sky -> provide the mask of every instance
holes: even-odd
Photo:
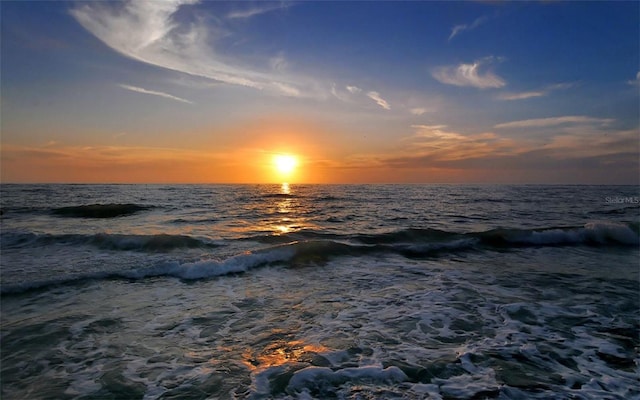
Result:
[[[122,183],[472,183],[640,184],[640,2],[564,2],[303,1],[299,2],[158,0],[117,2],[47,1],[0,1],[0,172],[1,182]],[[279,169],[272,161],[277,155],[295,156],[295,168]]]

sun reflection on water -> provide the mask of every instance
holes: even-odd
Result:
[[[319,344],[314,344],[299,340],[285,341],[287,340],[280,340],[268,344],[260,351],[256,349],[248,348],[243,353],[243,362],[250,370],[254,370],[268,368],[283,365],[290,362],[311,362],[315,356],[328,351],[328,348]]]
[[[299,217],[295,217],[296,212],[302,205],[292,192],[292,189],[289,183],[283,182],[280,187],[280,192],[276,202],[274,204],[277,214],[288,215],[285,217],[278,218],[272,226],[272,231],[277,235],[285,234],[299,230],[300,230],[303,225],[303,220]]]

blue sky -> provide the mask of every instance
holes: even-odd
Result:
[[[300,156],[299,182],[434,182],[639,183],[640,4],[636,2],[224,2],[214,1],[52,2],[5,2],[1,3],[2,33],[2,181],[191,182],[266,182],[277,178],[267,172],[269,155],[285,152]]]

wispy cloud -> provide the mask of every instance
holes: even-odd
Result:
[[[193,102],[164,92],[150,90],[139,87],[123,84],[119,84],[120,87],[127,90],[135,92],[140,93],[158,96],[177,101],[190,104],[193,104]]]
[[[502,138],[493,133],[489,132],[474,134],[463,134],[447,129],[447,125],[413,125],[410,127],[416,130],[414,134],[405,139],[412,145],[411,153],[415,154],[419,154],[423,157],[428,156],[433,160],[449,160],[484,156],[490,154],[506,154],[513,153],[517,147],[512,139]]]
[[[287,7],[286,3],[282,2],[274,3],[270,3],[264,2],[266,3],[256,6],[242,10],[236,10],[229,13],[225,16],[229,19],[245,19],[250,18],[254,16],[262,14]]]
[[[455,25],[452,29],[452,31],[448,39],[450,41],[462,32],[472,30],[485,23],[489,18],[485,16],[480,16],[482,17],[477,18],[470,24],[465,24]]]
[[[214,80],[233,85],[238,85],[290,96],[307,94],[302,90],[303,83],[292,77],[286,77],[279,73],[246,67],[244,63],[235,60],[231,57],[222,57],[209,45],[217,39],[205,25],[197,20],[181,25],[175,15],[181,7],[197,3],[197,0],[168,0],[164,1],[131,1],[117,5],[105,3],[83,3],[69,12],[82,26],[112,49],[127,57],[156,66]],[[290,89],[295,86],[300,86],[295,91]]]
[[[335,97],[344,102],[354,104],[360,104],[361,106],[370,108],[371,100],[372,100],[379,106],[386,110],[390,110],[391,106],[388,101],[384,99],[378,91],[364,89],[354,85],[345,85],[342,89],[333,84],[331,88],[331,94]]]
[[[432,76],[441,83],[458,86],[465,86],[478,88],[480,89],[505,87],[506,83],[503,79],[493,73],[491,70],[481,71],[482,68],[495,62],[499,58],[491,57],[487,57],[469,64],[462,64],[455,66],[445,66],[437,68],[432,72]]]
[[[541,90],[539,91],[533,91],[514,93],[504,93],[499,95],[497,99],[504,100],[520,100],[538,97],[542,97],[548,94],[547,92]]]
[[[276,56],[272,57],[269,61],[272,70],[273,70],[280,73],[286,72],[289,66],[288,62],[282,53],[281,53]]]
[[[301,91],[297,88],[289,84],[280,82],[272,82],[271,85],[278,90],[281,94],[292,97],[301,97],[302,95]]]
[[[348,85],[343,88],[338,86],[334,83],[332,83],[331,88],[331,94],[336,98],[343,102],[348,103],[354,103],[359,96],[362,91],[362,89],[352,85]]]
[[[390,110],[391,108],[388,102],[381,97],[379,93],[374,91],[369,91],[371,92],[367,92],[367,96],[371,99],[375,101],[379,106],[387,110]]]
[[[553,122],[570,121],[587,122],[587,125],[564,126],[543,143],[532,141],[527,138],[511,138],[493,132],[477,133],[460,133],[444,125],[411,125],[414,134],[403,139],[404,146],[391,154],[370,155],[368,165],[365,159],[358,167],[363,168],[402,170],[402,176],[412,180],[423,180],[426,173],[429,179],[440,180],[460,179],[491,182],[502,181],[511,182],[523,179],[531,181],[553,182],[609,182],[613,179],[621,183],[637,182],[640,148],[636,130],[619,131],[609,128],[603,135],[598,124],[607,123],[611,120],[584,117],[562,117]],[[552,121],[539,121],[528,125],[547,125]],[[551,179],[548,171],[555,171]]]
[[[629,80],[627,83],[631,85],[640,86],[640,71],[638,71],[634,80]]]
[[[552,92],[557,90],[566,89],[574,86],[574,83],[561,83],[557,84],[551,85],[539,90],[513,93],[503,93],[496,97],[500,100],[520,100],[538,97],[548,96]]]
[[[541,128],[571,124],[607,125],[612,123],[613,119],[607,119],[584,116],[561,116],[559,117],[555,117],[532,119],[514,121],[498,124],[493,127],[497,129],[514,128]]]
[[[418,108],[413,108],[409,110],[410,113],[417,116],[425,114],[425,113],[429,111],[425,108],[421,107],[416,107]]]

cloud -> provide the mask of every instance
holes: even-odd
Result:
[[[353,103],[358,97],[358,96],[363,90],[353,85],[348,85],[344,86],[344,90],[340,88],[334,83],[332,83],[331,88],[331,94],[338,99],[343,102],[348,103]]]
[[[609,129],[606,134],[587,128],[561,130],[561,134],[553,136],[545,144],[535,143],[525,138],[513,139],[490,132],[473,134],[464,134],[450,129],[445,125],[411,125],[415,132],[403,140],[404,147],[396,150],[393,154],[371,155],[369,165],[363,162],[360,168],[403,170],[401,176],[420,181],[425,179],[446,180],[450,178],[467,181],[505,182],[524,181],[537,182],[608,183],[613,179],[619,183],[638,182],[640,146],[636,130],[617,131]],[[587,119],[601,121],[601,119]]]
[[[489,19],[485,16],[481,16],[473,21],[471,24],[465,24],[455,25],[452,29],[452,31],[448,39],[449,42],[456,36],[461,33],[465,31],[472,30],[476,28],[484,23]]]
[[[282,53],[276,56],[271,58],[269,61],[270,66],[272,70],[279,72],[285,72],[288,68],[289,65],[286,59]]]
[[[286,96],[295,97],[300,97],[303,95],[302,94],[299,89],[295,87],[285,83],[277,82],[272,82],[271,85],[276,88],[277,88],[280,93]]]
[[[340,101],[347,102],[350,100],[347,94],[343,92],[339,91],[335,83],[332,83],[331,87],[330,92],[333,96],[340,100]]]
[[[411,128],[413,128],[417,130],[417,134],[411,137],[421,137],[425,136],[425,132],[431,135],[435,133],[440,133],[441,135],[441,130],[447,127],[447,125],[434,125],[414,124],[416,125],[411,125]]]
[[[254,7],[243,10],[236,10],[231,12],[226,15],[226,18],[231,19],[246,19],[251,17],[287,7],[287,5],[281,2],[273,4],[262,4],[259,6]]]
[[[376,104],[389,111],[391,108],[390,104],[384,99],[382,97],[378,91],[367,91],[355,85],[345,85],[343,90],[339,89],[334,83],[331,88],[331,93],[333,96],[346,103],[359,104],[366,106],[370,105],[370,100],[373,100]]]
[[[251,68],[231,57],[219,55],[210,44],[219,39],[199,20],[180,24],[176,15],[181,7],[195,4],[198,0],[166,0],[164,1],[130,1],[116,5],[102,2],[83,3],[70,11],[71,15],[87,30],[109,47],[121,54],[132,59],[160,67],[233,85],[238,85],[290,96],[294,93],[291,87],[304,85],[298,79],[286,78],[280,73],[276,74]],[[307,94],[301,88],[297,88],[297,95]]]
[[[626,82],[631,85],[640,86],[640,71],[638,71],[634,80],[630,80]]]
[[[424,114],[429,111],[425,108],[419,107],[415,108],[413,108],[409,110],[410,113],[418,116]]]
[[[390,110],[391,108],[388,102],[381,97],[379,93],[374,91],[369,91],[371,92],[367,92],[367,96],[371,99],[375,101],[379,106],[387,110]]]
[[[464,159],[500,154],[512,154],[517,148],[514,139],[502,138],[491,132],[472,134],[464,134],[448,130],[446,125],[411,125],[415,132],[412,136],[407,137],[404,141],[409,143],[411,148],[405,152],[435,161]],[[397,159],[406,159],[403,155]]]
[[[166,98],[185,103],[192,104],[194,103],[190,101],[164,92],[150,90],[134,86],[123,84],[117,85],[124,89],[139,93],[148,94]]]
[[[481,89],[490,88],[498,88],[503,87],[507,84],[504,80],[489,70],[481,74],[481,69],[484,65],[493,63],[496,58],[492,57],[487,57],[471,64],[461,64],[457,66],[446,66],[437,68],[432,72],[432,76],[441,83],[458,86],[468,86]]]
[[[570,83],[561,83],[548,86],[542,89],[536,91],[532,91],[515,93],[505,93],[498,95],[498,100],[521,100],[530,98],[547,96],[552,92],[557,90],[566,89],[574,86],[576,84]]]
[[[537,97],[541,97],[547,95],[547,92],[543,91],[528,91],[530,92],[510,93],[505,93],[498,96],[498,99],[503,100],[519,100]]]
[[[562,116],[560,117],[555,117],[532,119],[514,121],[498,124],[493,127],[497,129],[514,128],[542,128],[562,125],[571,124],[584,124],[607,125],[612,123],[613,119],[607,119],[584,116]]]
[[[640,151],[640,143],[638,139],[637,131],[633,130],[621,131],[609,131],[605,134],[596,134],[591,131],[581,129],[575,132],[569,130],[552,138],[552,140],[544,147],[550,150],[554,150],[555,154],[567,158],[592,157],[633,152],[638,156]]]

